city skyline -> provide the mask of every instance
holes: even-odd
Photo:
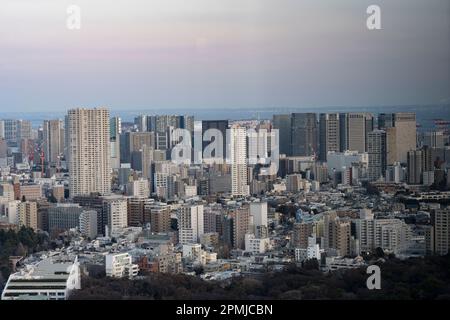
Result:
[[[107,105],[112,109],[189,108],[255,108],[268,109],[281,106],[291,107],[448,104],[450,97],[450,32],[448,26],[449,3],[443,0],[421,1],[377,1],[381,9],[382,30],[369,31],[366,27],[368,1],[348,1],[338,4],[329,0],[317,1],[215,1],[195,0],[188,4],[178,0],[129,1],[125,2],[77,1],[81,11],[81,30],[68,30],[66,25],[68,1],[8,1],[3,4],[0,20],[8,27],[2,29],[0,72],[3,76],[1,109],[20,112],[45,111],[60,111],[62,107]]]

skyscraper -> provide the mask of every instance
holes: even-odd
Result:
[[[314,155],[318,153],[317,142],[317,117],[315,113],[293,113],[291,120],[291,130],[292,138],[291,142],[292,150],[292,156],[309,156]]]
[[[386,169],[386,132],[382,130],[375,130],[367,134],[368,136],[367,140],[368,144],[367,148],[369,160],[368,169],[368,177],[370,181],[375,181],[382,177],[384,177]]]
[[[373,119],[372,115],[364,113],[349,113],[340,115],[346,119],[341,121],[341,123],[344,127],[341,131],[342,135],[341,136],[342,141],[341,146],[345,152],[347,150],[353,151],[357,151],[361,153],[367,151],[366,142],[368,132],[370,132],[373,127]]]
[[[415,113],[395,113],[393,116],[393,122],[396,129],[396,141],[397,161],[403,163],[407,163],[407,155],[408,151],[415,150],[417,138],[416,137],[417,133],[416,124],[416,117]]]
[[[422,173],[422,166],[423,155],[421,150],[415,150],[413,151],[409,151],[407,154],[408,179],[408,184],[419,184],[421,183]]]
[[[122,131],[121,130],[121,118],[119,117],[114,117],[110,119],[110,137],[111,159],[111,168],[116,169],[120,168],[120,135]]]
[[[247,176],[248,175],[247,166],[247,151],[246,128],[235,125],[229,130],[230,138],[230,153],[231,169],[232,195],[237,196],[245,196],[249,194],[249,188]]]
[[[65,140],[64,137],[64,133],[63,122],[60,120],[44,120],[43,127],[43,149],[45,158],[47,163],[52,164],[56,164],[59,160],[60,155],[64,153],[64,144]]]
[[[280,115],[273,115],[273,128],[279,130],[279,153],[284,155],[290,156],[292,152],[291,151],[291,114],[282,114]]]
[[[202,121],[202,138],[205,138],[205,134],[208,130],[212,129],[216,129],[217,130],[221,133],[222,137],[222,158],[224,159],[226,158],[227,140],[227,131],[229,124],[228,120],[205,120],[207,121]],[[212,141],[203,141],[202,144],[202,151],[203,155],[205,155],[204,153],[205,149],[208,145],[212,143]],[[211,156],[215,158],[217,157],[217,156],[216,152],[213,152]]]
[[[74,197],[80,195],[86,195],[97,192],[101,194],[109,194],[111,189],[110,138],[110,126],[109,111],[105,108],[88,109],[80,108],[68,110],[66,131],[68,144],[68,151],[69,171],[70,175],[69,184],[70,197]]]
[[[340,152],[340,117],[339,113],[332,113],[328,114],[322,113],[319,118],[319,150],[320,148],[319,159],[322,161],[326,161],[328,152],[331,151]]]

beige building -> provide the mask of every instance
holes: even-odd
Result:
[[[69,183],[70,197],[81,195],[87,195],[91,193],[97,192],[101,194],[109,194],[111,189],[110,138],[110,125],[109,112],[106,108],[86,109],[72,109],[68,111],[66,128],[68,148],[68,158],[70,178]]]
[[[22,226],[28,227],[33,229],[36,230],[38,229],[38,218],[37,203],[35,202],[25,201],[27,202],[21,202],[18,207],[19,225]]]
[[[20,198],[21,200],[24,196],[26,201],[27,200],[31,201],[36,200],[42,198],[42,189],[41,185],[37,184],[32,184],[28,185],[21,185],[20,188]]]
[[[60,155],[64,153],[64,133],[63,122],[60,120],[45,120],[43,126],[43,145],[45,160],[47,163],[54,164],[58,164]]]
[[[397,113],[393,114],[394,126],[396,129],[396,161],[403,163],[407,163],[407,155],[408,151],[412,150],[416,150],[417,133],[416,124],[416,117],[415,113]]]

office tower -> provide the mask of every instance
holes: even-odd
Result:
[[[423,142],[423,146],[427,146],[431,148],[444,148],[445,145],[444,132],[440,131],[433,131],[431,132],[426,132],[424,133]]]
[[[215,134],[221,134],[222,139],[222,159],[225,159],[227,156],[226,151],[227,153],[227,131],[229,124],[228,120],[207,120],[202,122],[202,138],[208,141],[202,141],[202,154],[205,156],[204,152],[206,147],[212,142],[220,140],[214,140],[217,138],[211,138],[204,134],[209,130],[214,129],[219,131]],[[218,157],[217,151],[213,151],[211,156],[215,158]],[[214,132],[210,130],[209,134],[213,134]]]
[[[383,177],[384,177],[387,165],[386,164],[386,132],[382,130],[374,130],[368,134],[367,142],[368,155],[369,159],[368,170],[368,177],[370,181],[375,181]]]
[[[110,120],[110,137],[111,139],[115,139],[118,135],[122,134],[122,122],[120,117],[112,117]]]
[[[318,154],[317,141],[317,117],[315,113],[293,113],[291,120],[291,139],[292,156],[310,156]]]
[[[386,129],[394,127],[394,118],[392,113],[382,113],[378,115],[378,129],[381,130],[386,130]]]
[[[25,120],[18,120],[17,123],[17,134],[16,138],[18,142],[19,141],[23,139],[32,139],[32,128],[31,121]]]
[[[136,117],[135,116],[134,123],[136,126],[138,131],[141,132],[146,132],[147,130],[147,116],[145,115],[140,115]]]
[[[203,205],[185,205],[180,208],[178,216],[178,222],[179,242],[182,244],[195,243],[199,243],[200,237],[204,232],[204,220],[203,211],[204,209]]]
[[[0,120],[0,140],[3,139],[5,139],[5,122],[2,120]]]
[[[288,156],[292,156],[291,147],[291,141],[292,137],[291,126],[291,114],[283,114],[281,115],[273,115],[273,128],[279,130],[279,153]]]
[[[423,156],[423,152],[420,150],[416,150],[414,151],[409,151],[407,154],[407,160],[408,176],[407,180],[408,184],[421,184],[422,180],[422,171],[423,163],[422,165]]]
[[[171,215],[170,206],[165,203],[153,203],[146,205],[146,209],[150,211],[150,217],[151,231],[157,233],[166,233],[171,231]]]
[[[95,239],[97,236],[97,211],[93,210],[83,210],[80,215],[79,220],[79,228],[80,232],[82,235],[91,239]]]
[[[69,184],[70,198],[80,195],[86,195],[97,192],[101,194],[109,194],[111,189],[110,126],[109,112],[106,108],[90,109],[80,109],[72,109],[68,111],[66,133],[67,131],[69,172],[70,177]]]
[[[7,142],[4,138],[0,138],[0,159],[5,159],[5,164],[6,162],[6,161],[8,150]]]
[[[394,127],[388,127],[385,129],[386,135],[386,161],[387,165],[392,166],[398,163],[397,159],[396,136],[397,129]]]
[[[54,207],[48,207],[48,228],[50,232],[61,232],[66,231],[70,229],[79,227],[80,216],[83,210],[83,208],[78,204],[58,204]]]
[[[374,118],[373,114],[367,113],[365,113],[365,150],[367,153],[368,144],[367,140],[368,138],[368,134],[374,130],[375,129],[374,122]]]
[[[427,172],[431,172],[435,170],[434,157],[433,157],[435,149],[427,146],[425,146],[421,149],[422,153],[422,173]]]
[[[415,113],[395,113],[393,116],[394,126],[396,129],[396,139],[397,161],[405,164],[407,161],[407,152],[416,149],[417,140],[416,117]]]
[[[50,164],[55,165],[59,163],[60,157],[64,152],[64,142],[65,144],[63,122],[60,120],[44,120],[43,127],[43,149],[44,153],[45,161]]]
[[[114,197],[109,197],[111,198],[106,198],[103,204],[104,209],[107,219],[107,224],[109,232],[108,236],[114,236],[124,228],[128,227],[128,209],[127,200],[122,198]]]
[[[339,113],[335,113],[327,114],[321,113],[319,120],[319,150],[320,148],[319,159],[322,161],[326,161],[328,152],[332,151],[336,152],[340,152],[340,117]]]
[[[230,150],[231,172],[231,178],[232,182],[231,186],[233,196],[247,196],[249,192],[247,164],[247,141],[246,129],[242,127],[236,125],[231,127],[229,131],[230,139]]]
[[[434,252],[439,255],[445,255],[449,252],[450,244],[450,208],[440,209],[434,211],[432,215],[433,219],[434,243]]]
[[[340,138],[341,140],[341,150],[344,151],[348,150],[353,151],[364,152],[367,150],[366,145],[367,133],[373,129],[373,115],[366,113],[349,113],[345,114],[340,114],[341,119],[340,122],[342,126],[340,130],[341,134]]]
[[[151,223],[150,212],[147,206],[152,204],[153,200],[140,197],[131,197],[127,199],[128,213],[128,226],[137,227],[145,227],[149,223]]]
[[[121,118],[119,117],[114,117],[110,119],[110,138],[111,160],[111,165],[112,169],[119,169],[120,167],[120,136],[122,132],[121,125]]]
[[[189,116],[185,115],[180,117],[180,128],[188,130],[191,134],[192,136],[194,129],[194,116]]]
[[[6,119],[5,121],[4,119],[4,135],[6,140],[9,141],[16,141],[17,137],[17,120],[10,119]]]
[[[18,204],[18,218],[19,226],[23,226],[31,228],[35,230],[35,232],[38,228],[37,206],[36,202],[25,201],[27,202],[22,202]]]

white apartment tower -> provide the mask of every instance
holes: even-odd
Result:
[[[68,157],[70,178],[69,183],[70,197],[81,195],[86,195],[95,192],[105,195],[110,193],[111,186],[110,141],[110,126],[109,111],[105,108],[88,109],[80,108],[78,109],[72,109],[68,111],[66,129],[66,139],[68,146]]]
[[[201,235],[203,235],[204,231],[204,209],[203,205],[186,205],[180,208],[178,219],[179,241],[182,244],[194,243],[198,243]]]
[[[245,196],[249,194],[249,188],[247,174],[248,174],[247,167],[247,152],[246,129],[242,127],[236,125],[231,127],[229,131],[230,139],[227,140],[230,141],[230,150],[231,172],[232,196]]]

